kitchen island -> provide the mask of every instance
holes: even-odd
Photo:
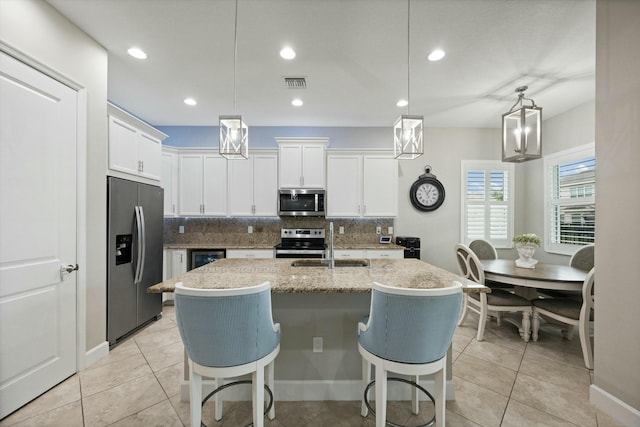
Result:
[[[292,259],[222,259],[150,287],[148,292],[173,292],[176,282],[183,282],[185,286],[199,288],[229,288],[256,285],[270,280],[272,286],[273,319],[280,323],[282,332],[280,353],[275,362],[276,400],[359,400],[361,396],[361,358],[357,348],[357,323],[369,313],[371,282],[376,281],[388,285],[413,288],[433,288],[446,287],[455,281],[462,283],[464,292],[489,292],[488,288],[467,280],[455,274],[416,259],[371,259],[368,266],[327,268],[315,266],[294,267]],[[451,370],[451,352],[448,353],[447,400],[455,399]],[[239,394],[233,387],[225,400],[251,400],[249,395]],[[408,397],[408,389],[389,390],[390,400]],[[187,370],[182,388],[182,399],[188,401]],[[314,338],[320,338],[321,346],[314,351]],[[427,380],[421,383],[429,388],[431,382]]]
[[[392,286],[411,288],[438,288],[450,286],[454,281],[460,282],[465,292],[488,291],[488,288],[481,286],[458,275],[416,259],[379,259],[363,260],[368,266],[340,266],[330,269],[325,266],[293,266],[295,259],[222,259],[155,285],[147,289],[149,293],[173,292],[176,283],[183,282],[185,286],[196,288],[230,288],[257,285],[267,281],[271,282],[272,292],[276,294],[297,293],[311,294],[316,293],[369,293],[373,281]],[[353,259],[348,265],[356,264]]]

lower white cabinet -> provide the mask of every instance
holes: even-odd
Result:
[[[183,249],[163,249],[163,281],[174,278],[187,272],[187,250]],[[173,293],[163,293],[163,302],[173,300]]]
[[[378,250],[368,249],[367,252],[368,258],[373,259],[400,259],[404,258],[404,249],[394,249]]]
[[[341,249],[339,250],[334,250],[334,255],[335,259],[400,259],[404,258],[404,249],[353,249]]]
[[[226,257],[230,258],[255,259],[269,259],[274,258],[274,249],[226,249]]]

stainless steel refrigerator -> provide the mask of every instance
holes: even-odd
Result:
[[[108,255],[107,278],[107,337],[110,345],[114,345],[122,337],[152,319],[160,317],[162,309],[162,294],[147,294],[147,288],[162,281],[163,242],[163,188],[112,177],[108,177]]]

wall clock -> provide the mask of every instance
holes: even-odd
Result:
[[[418,179],[413,183],[410,189],[410,199],[413,206],[420,211],[427,212],[438,209],[443,203],[445,198],[445,190],[443,184],[439,181],[435,175],[431,174],[431,166],[426,166],[424,174],[420,175]]]

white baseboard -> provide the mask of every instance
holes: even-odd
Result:
[[[306,381],[276,381],[275,396],[275,401],[359,401],[362,397],[361,381],[357,380],[340,380],[332,381],[328,380]],[[249,384],[244,386],[232,387],[224,391],[224,400],[231,401],[251,401],[251,390]],[[393,387],[388,388],[388,400],[410,400],[410,390],[407,385],[399,388]],[[452,380],[447,380],[446,400],[455,400],[455,388]],[[189,401],[189,387],[188,382],[184,381],[181,385],[181,401]],[[213,390],[213,381],[203,380],[203,397]],[[433,394],[433,380],[421,380],[419,384]]]
[[[104,341],[104,342],[96,346],[85,353],[80,358],[77,363],[78,367],[78,372],[88,367],[99,360],[108,355],[109,351],[109,345],[108,341]]]
[[[599,387],[595,385],[590,385],[590,402],[603,412],[615,419],[623,425],[628,426],[640,426],[640,410],[634,408]]]

